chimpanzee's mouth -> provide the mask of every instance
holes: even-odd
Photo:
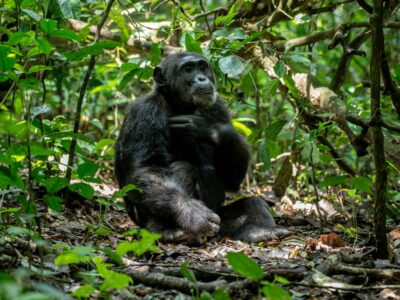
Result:
[[[196,106],[201,107],[205,107],[215,103],[217,94],[214,92],[207,91],[206,93],[205,91],[202,93],[197,93],[193,94],[193,101]]]

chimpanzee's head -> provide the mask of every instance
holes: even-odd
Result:
[[[153,75],[158,90],[166,97],[167,101],[176,105],[182,105],[188,107],[204,108],[216,102],[217,94],[214,74],[207,59],[198,53],[183,52],[170,55],[163,60],[155,69]]]

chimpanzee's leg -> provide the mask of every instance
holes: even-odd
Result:
[[[274,220],[269,211],[268,206],[261,198],[252,197],[239,200],[229,205],[220,208],[219,215],[221,219],[221,223],[219,235],[223,237],[231,237],[238,240],[249,242],[259,242],[259,241],[275,239],[279,237],[290,235],[290,232],[283,228],[276,227]]]

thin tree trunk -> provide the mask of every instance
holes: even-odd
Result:
[[[380,90],[381,63],[384,49],[383,48],[384,43],[383,32],[383,0],[373,0],[373,12],[370,17],[372,36],[372,48],[370,68],[371,88],[371,126],[373,138],[373,153],[376,171],[376,176],[374,200],[375,207],[374,216],[377,254],[377,258],[384,259],[388,258],[387,236],[386,225],[386,198],[387,178],[386,161],[384,151],[384,137],[380,125],[381,117]]]

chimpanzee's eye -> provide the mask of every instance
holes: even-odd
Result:
[[[203,62],[200,62],[199,66],[201,71],[205,72],[208,68],[208,64],[206,62],[202,61]]]
[[[184,68],[184,72],[189,73],[191,73],[193,71],[194,67],[191,65],[185,65]]]

